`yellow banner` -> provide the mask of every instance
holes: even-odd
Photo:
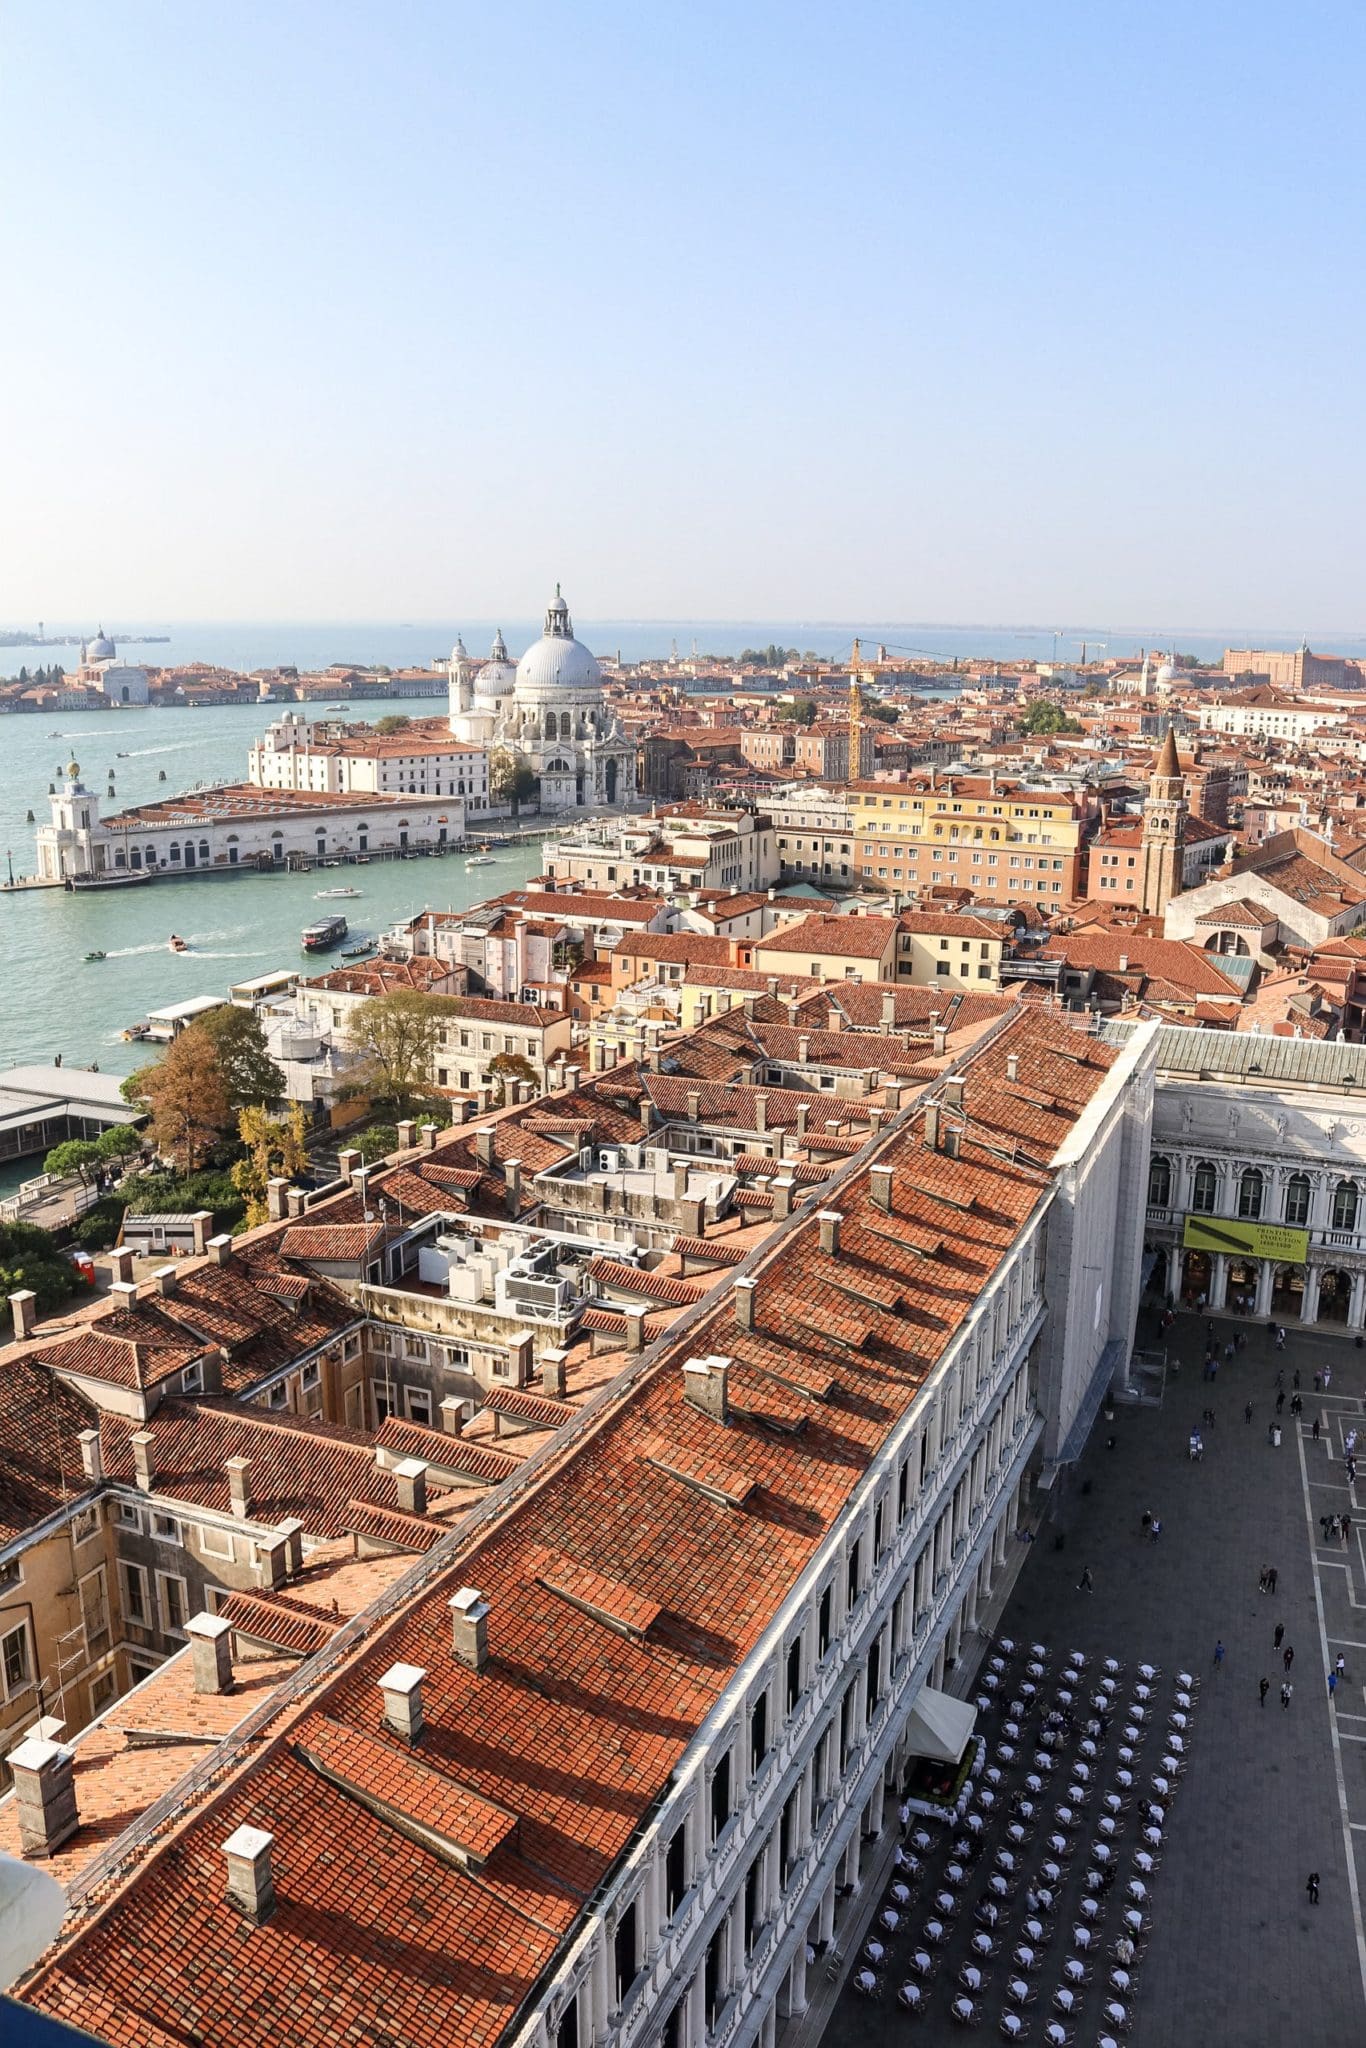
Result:
[[[1295,1263],[1306,1262],[1308,1247],[1307,1230],[1252,1221],[1188,1214],[1185,1219],[1183,1241],[1184,1248],[1235,1256],[1264,1258]]]

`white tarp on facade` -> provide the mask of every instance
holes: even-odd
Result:
[[[977,1714],[975,1706],[926,1685],[919,1694],[912,1710],[907,1733],[907,1745],[910,1753],[955,1765],[959,1763],[973,1731]]]

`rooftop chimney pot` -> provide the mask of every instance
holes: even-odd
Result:
[[[227,1896],[249,1920],[260,1926],[267,1919],[276,1904],[271,1855],[274,1839],[272,1834],[244,1823],[221,1845],[228,1867]]]
[[[78,1819],[74,1783],[74,1751],[35,1732],[9,1751],[6,1759],[13,1774],[16,1815],[21,1851],[26,1858],[44,1859],[52,1855],[78,1830]]]
[[[427,1507],[427,1466],[420,1458],[410,1458],[402,1461],[393,1469],[399,1509],[411,1514],[425,1515]]]
[[[233,1671],[231,1649],[231,1624],[222,1616],[202,1612],[189,1619],[185,1630],[190,1639],[194,1690],[196,1694],[226,1695],[233,1691]]]
[[[743,1276],[736,1279],[734,1286],[734,1310],[736,1323],[743,1329],[753,1332],[755,1325],[755,1294],[757,1283],[753,1277]]]
[[[427,1674],[425,1668],[399,1662],[389,1668],[378,1681],[384,1704],[384,1722],[391,1730],[410,1743],[418,1740],[423,1732],[424,1722],[422,1698],[422,1684]]]
[[[713,1356],[688,1359],[683,1365],[684,1397],[688,1404],[721,1423],[729,1422],[728,1380],[731,1363],[729,1357]]]
[[[150,1493],[153,1489],[154,1475],[152,1449],[154,1440],[152,1432],[144,1430],[134,1433],[129,1439],[133,1453],[136,1483],[140,1490]]]
[[[37,1294],[31,1289],[18,1289],[8,1296],[12,1319],[14,1340],[23,1341],[32,1336],[37,1320]]]
[[[206,1249],[209,1259],[216,1265],[224,1265],[231,1261],[233,1250],[233,1240],[230,1233],[220,1233],[207,1240]]]
[[[484,1595],[473,1587],[463,1587],[448,1602],[452,1618],[452,1648],[455,1659],[477,1674],[483,1672],[488,1660],[487,1628],[490,1606]]]
[[[841,1212],[825,1210],[819,1212],[820,1242],[823,1253],[836,1258],[840,1251],[840,1237],[842,1218]]]

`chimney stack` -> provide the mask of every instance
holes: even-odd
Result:
[[[475,1132],[474,1145],[476,1160],[482,1169],[491,1169],[495,1163],[495,1132],[492,1127],[484,1126]]]
[[[829,1210],[819,1212],[818,1219],[820,1227],[820,1243],[822,1252],[832,1257],[838,1257],[840,1252],[840,1234],[842,1219],[841,1212]]]
[[[230,1233],[221,1233],[209,1239],[206,1246],[207,1255],[213,1264],[221,1266],[230,1262],[233,1252],[233,1240]]]
[[[685,1402],[722,1424],[728,1422],[728,1381],[731,1359],[713,1355],[686,1360],[683,1366]]]
[[[165,1297],[173,1296],[177,1289],[177,1270],[173,1264],[168,1263],[155,1271],[152,1276],[153,1288],[158,1295]]]
[[[253,1924],[262,1925],[269,1917],[276,1903],[271,1858],[274,1836],[265,1831],[243,1823],[222,1845],[228,1871],[227,1896]]]
[[[942,1023],[936,1023],[933,1028],[932,1050],[934,1056],[942,1056],[946,1050],[947,1040],[947,1029]]]
[[[79,1433],[78,1439],[81,1449],[82,1464],[85,1476],[92,1484],[99,1484],[104,1478],[101,1443],[98,1429],[92,1428]]]
[[[109,1313],[134,1312],[137,1300],[137,1289],[133,1281],[112,1281],[109,1292],[110,1306]]]
[[[455,1396],[448,1396],[439,1403],[442,1430],[447,1434],[458,1435],[462,1425],[462,1411],[465,1404]]]
[[[796,1135],[799,1142],[804,1142],[806,1135],[809,1112],[809,1105],[804,1101],[797,1104],[796,1115]]]
[[[870,1196],[874,1206],[884,1213],[890,1214],[892,1209],[893,1169],[890,1165],[874,1164],[869,1171]]]
[[[685,1097],[686,1113],[689,1120],[695,1122],[700,1119],[700,1092],[696,1090],[688,1090]]]
[[[755,1305],[754,1300],[757,1283],[753,1277],[743,1276],[736,1279],[734,1286],[734,1305],[735,1321],[740,1328],[752,1332],[755,1327]]]
[[[74,1783],[74,1750],[34,1732],[8,1752],[7,1761],[13,1774],[16,1815],[22,1854],[27,1858],[44,1859],[54,1854],[78,1830],[78,1819]]]
[[[1008,1082],[1014,1083],[1018,1081],[1019,1075],[1019,1057],[1017,1052],[1011,1052],[1007,1054],[1006,1067],[1006,1078]]]
[[[504,1162],[505,1196],[505,1205],[507,1216],[515,1219],[520,1212],[521,1204],[522,1174],[522,1162],[518,1159],[510,1159]]]
[[[881,1026],[884,1032],[889,1032],[895,1030],[896,1020],[896,997],[894,992],[889,991],[884,994],[882,1001]]]
[[[940,1129],[940,1105],[936,1102],[931,1102],[926,1105],[924,1130],[926,1143],[929,1148],[937,1151],[939,1147]]]
[[[212,1212],[208,1210],[200,1210],[192,1214],[191,1219],[193,1230],[193,1250],[196,1255],[202,1255],[206,1252],[213,1220]]]
[[[400,1662],[389,1668],[378,1681],[384,1705],[384,1724],[409,1743],[415,1743],[421,1736],[424,1726],[422,1698],[422,1684],[427,1674],[424,1668]]]
[[[399,1151],[409,1151],[414,1148],[416,1141],[416,1123],[414,1119],[408,1118],[400,1121],[395,1125]]]
[[[435,1123],[425,1122],[420,1126],[422,1147],[426,1152],[433,1152],[436,1148],[439,1128]]]
[[[487,1628],[490,1606],[482,1593],[470,1587],[463,1587],[448,1602],[452,1618],[452,1648],[455,1659],[477,1674],[483,1672],[488,1660]]]
[[[408,1513],[421,1516],[427,1512],[427,1466],[422,1460],[409,1457],[393,1468],[399,1509]]]
[[[248,1518],[250,1462],[245,1456],[237,1455],[225,1460],[225,1469],[229,1485],[231,1514],[238,1519]]]
[[[234,1686],[231,1647],[232,1626],[224,1617],[204,1611],[192,1617],[185,1626],[191,1645],[194,1693],[221,1695],[232,1693]]]
[[[541,1358],[542,1391],[545,1398],[564,1399],[567,1394],[567,1350],[561,1347],[543,1352]]]
[[[800,1064],[805,1065],[809,1063],[810,1049],[810,1034],[800,1034],[798,1040],[798,1060]]]
[[[136,1485],[144,1492],[152,1492],[154,1482],[154,1472],[152,1454],[153,1432],[145,1430],[134,1433],[129,1439],[133,1452]]]
[[[37,1320],[37,1294],[31,1289],[18,1289],[8,1296],[12,1319],[14,1340],[23,1342],[32,1336]]]
[[[766,1091],[757,1091],[754,1098],[755,1110],[755,1127],[757,1132],[762,1134],[767,1132],[767,1120],[768,1098]]]
[[[625,1322],[625,1348],[628,1354],[638,1354],[645,1349],[646,1310],[637,1308],[626,1308],[624,1312]]]
[[[1127,973],[1129,966],[1129,956],[1125,953],[1120,953],[1118,963],[1118,971],[1121,973]]]
[[[268,1220],[276,1222],[284,1220],[286,1213],[286,1196],[289,1184],[283,1177],[274,1176],[267,1183],[267,1206]],[[354,1159],[357,1155],[343,1153],[340,1157],[344,1163],[348,1155]],[[344,1174],[347,1169],[343,1166]]]
[[[880,1134],[883,1118],[883,1112],[880,1106],[874,1105],[869,1108],[869,1120],[870,1136],[875,1138]]]
[[[774,1218],[780,1220],[787,1218],[791,1213],[795,1181],[793,1176],[787,1175],[774,1182]]]
[[[900,1112],[902,1105],[902,1089],[900,1083],[890,1082],[885,1087],[883,1092],[885,1106],[888,1113],[893,1116]]]
[[[290,1184],[285,1191],[285,1203],[286,1215],[289,1220],[298,1220],[304,1216],[307,1206],[307,1190]]]
[[[962,1111],[964,1098],[964,1083],[962,1075],[950,1075],[945,1078],[943,1093],[944,1105],[951,1110]]]

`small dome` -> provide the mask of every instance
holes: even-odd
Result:
[[[540,640],[524,653],[517,666],[516,687],[519,695],[526,693],[536,696],[547,690],[559,692],[599,690],[602,686],[602,674],[598,663],[589,650],[575,638],[567,605],[558,588],[547,610],[544,630]]]
[[[115,645],[105,634],[101,624],[95,639],[87,644],[84,651],[87,662],[115,659],[116,653]]]
[[[482,664],[475,675],[474,686],[476,696],[483,700],[503,699],[513,692],[517,678],[517,670],[507,658],[505,650],[503,658],[494,657]]]
[[[500,663],[508,662],[508,653],[501,629],[496,631],[491,650],[490,659]]]
[[[452,667],[457,662],[462,662],[468,659],[467,652],[464,646],[462,637],[458,636],[451,655],[450,660]]]

